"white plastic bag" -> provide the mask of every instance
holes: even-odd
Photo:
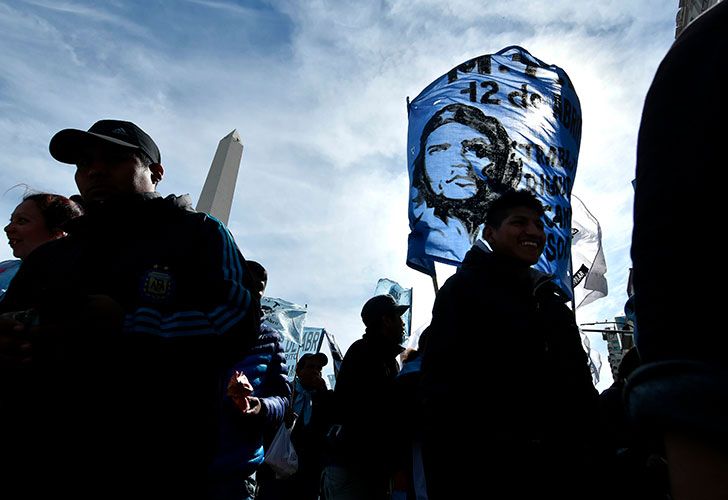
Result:
[[[291,430],[295,424],[295,420],[290,429],[286,427],[285,422],[282,422],[270,446],[265,454],[264,462],[268,464],[275,473],[277,478],[285,478],[294,474],[298,468],[298,459],[297,454],[291,441]]]

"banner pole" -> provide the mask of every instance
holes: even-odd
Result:
[[[572,255],[573,247],[573,242],[570,242],[569,265],[569,283],[571,284],[572,292],[572,301],[571,299],[572,306],[572,310],[576,319],[576,312],[575,291],[574,286],[573,263]],[[572,238],[573,241],[573,235]]]

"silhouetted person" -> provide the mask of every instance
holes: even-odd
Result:
[[[479,240],[467,254],[460,269],[442,287],[436,297],[422,367],[422,385],[424,428],[424,457],[429,499],[467,498],[475,492],[496,498],[581,498],[590,468],[594,468],[588,443],[592,438],[591,425],[597,417],[597,397],[573,314],[566,305],[568,298],[548,276],[530,267],[538,261],[546,241],[542,218],[545,212],[539,201],[527,191],[509,191],[489,205],[483,235],[490,248]]]
[[[728,337],[724,333],[724,294],[716,291],[715,284],[720,282],[721,252],[712,253],[722,229],[724,188],[720,180],[725,162],[726,116],[728,105],[723,93],[728,76],[728,67],[722,61],[728,53],[728,1],[717,4],[697,19],[681,33],[659,66],[645,101],[638,140],[632,248],[637,329],[636,343],[644,365],[633,375],[627,388],[628,408],[639,433],[656,435],[664,440],[674,499],[728,499],[728,360]],[[668,243],[677,235],[682,236],[677,244]]]
[[[350,346],[342,362],[335,386],[336,410],[340,427],[334,427],[332,433],[338,442],[331,463],[324,470],[324,491],[326,500],[379,500],[388,498],[390,477],[395,465],[394,448],[400,423],[392,417],[394,381],[399,369],[396,358],[404,349],[399,345],[403,341],[404,323],[401,317],[409,306],[399,305],[391,295],[380,295],[367,300],[360,315],[366,327],[365,335]]]

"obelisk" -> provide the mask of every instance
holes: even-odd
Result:
[[[226,225],[228,224],[236,183],[239,167],[242,158],[243,146],[237,131],[233,130],[230,134],[221,139],[210,168],[196,208],[198,212],[208,213],[221,221]]]

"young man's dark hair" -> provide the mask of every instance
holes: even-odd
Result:
[[[502,195],[490,204],[486,212],[486,225],[498,228],[507,217],[512,209],[518,207],[525,207],[534,210],[539,216],[543,216],[545,212],[543,206],[533,194],[526,190],[509,190]]]

